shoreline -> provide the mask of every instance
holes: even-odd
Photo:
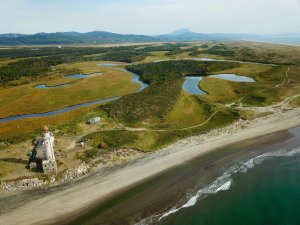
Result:
[[[53,223],[64,216],[86,209],[94,202],[107,199],[119,192],[167,170],[185,163],[193,159],[234,143],[263,135],[292,128],[300,125],[300,109],[298,108],[290,111],[269,116],[251,121],[238,122],[226,127],[211,131],[206,134],[188,138],[180,141],[152,154],[137,160],[111,172],[104,173],[101,179],[93,180],[93,176],[88,177],[77,185],[61,190],[54,191],[36,200],[33,200],[11,212],[2,214],[0,220],[0,224],[46,224]],[[47,214],[44,213],[44,209],[47,209]]]

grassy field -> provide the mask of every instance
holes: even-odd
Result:
[[[244,89],[248,86],[252,84],[242,83],[240,83],[224,80],[216,78],[206,77],[200,83],[200,88],[208,94],[202,97],[204,98],[215,103],[224,103],[222,104],[233,102],[237,100],[248,92]],[[237,92],[237,90],[242,90],[244,91]]]
[[[296,107],[300,107],[300,97],[299,97],[297,98],[296,98],[290,102],[291,106]]]
[[[78,72],[87,73],[101,72],[104,74],[83,79],[77,79],[63,78],[60,76],[52,77],[49,79],[44,79],[25,85],[14,87],[0,89],[0,117],[4,118],[8,116],[33,113],[45,112],[54,110],[60,108],[85,102],[109,98],[110,97],[126,95],[135,91],[139,88],[139,85],[135,83],[131,83],[131,75],[122,71],[117,71],[111,68],[104,68],[97,66],[97,62],[89,62],[60,66],[68,70],[78,70]],[[72,82],[72,84],[60,88],[42,89],[37,89],[33,87],[39,84],[55,85]]]
[[[219,110],[224,110],[216,113],[214,117],[207,123],[200,127],[182,130],[180,129],[167,129],[163,131],[104,131],[96,132],[85,137],[88,141],[89,145],[95,147],[91,150],[86,151],[86,158],[94,157],[98,154],[108,151],[112,151],[118,149],[126,148],[130,148],[136,149],[140,151],[146,152],[153,151],[166,146],[183,138],[198,134],[204,133],[208,130],[215,128],[224,126],[231,123],[239,118],[239,114],[235,111],[227,110],[223,108],[219,108]],[[101,150],[96,147],[102,142],[106,143],[106,149]]]
[[[153,151],[186,137],[206,132],[211,129],[227,125],[240,118],[250,120],[258,116],[254,112],[245,110],[239,111],[226,105],[239,102],[244,106],[265,106],[274,104],[286,98],[300,93],[300,47],[244,42],[203,42],[199,43],[166,44],[114,47],[110,50],[93,48],[83,48],[82,58],[76,56],[76,48],[70,48],[75,61],[70,62],[66,59],[62,58],[65,63],[52,66],[41,76],[24,76],[0,87],[0,118],[13,115],[51,111],[60,108],[84,102],[108,98],[115,96],[125,96],[119,100],[102,105],[85,107],[63,114],[44,118],[18,120],[0,124],[0,144],[4,143],[9,146],[0,145],[0,180],[9,176],[13,178],[19,174],[27,176],[24,172],[24,153],[31,148],[30,140],[38,135],[40,127],[45,124],[49,125],[60,142],[57,149],[61,155],[69,155],[69,158],[59,157],[61,170],[77,165],[81,159],[88,160],[97,156],[119,149],[136,149],[143,152]],[[254,78],[256,83],[242,83],[223,80],[206,76],[199,85],[208,94],[201,96],[187,94],[182,89],[185,75],[206,75],[220,73],[233,73]],[[100,58],[115,59],[114,62],[107,61],[104,63],[137,62],[126,68],[140,75],[142,80],[150,85],[143,92],[131,94],[139,88],[139,84],[131,83],[131,77],[128,73],[109,68],[97,67]],[[223,59],[277,64],[277,66],[259,64],[219,62],[197,62],[183,59],[195,57]],[[72,150],[66,150],[72,138],[86,135],[90,149],[86,150],[76,147]],[[31,52],[20,50],[16,54],[16,58],[2,58],[0,62],[1,67],[24,59],[24,54],[33,57]],[[76,73],[101,73],[103,74],[83,79],[67,79],[63,75]],[[104,122],[96,126],[89,126],[85,122],[89,117],[100,116]],[[44,89],[35,89],[34,86],[40,84],[54,85],[72,83],[62,88]],[[296,98],[290,104],[294,107],[300,106],[300,98]],[[99,142],[104,142],[107,147],[103,150],[97,149]],[[153,63],[153,61],[166,59],[179,60],[167,62]],[[122,129],[122,126],[136,129],[131,131]],[[53,55],[57,50],[49,48],[48,51]],[[203,126],[193,127],[203,123]]]
[[[183,91],[182,91],[179,98],[177,103],[176,103],[171,111],[166,117],[166,122],[170,127],[179,128],[187,127],[192,126],[196,124],[200,124],[206,120],[207,120],[211,113],[211,108],[209,104],[202,100],[201,99],[200,97],[187,94]]]
[[[241,66],[237,68],[230,69],[228,70],[218,71],[215,73],[231,73],[239,75],[247,76],[255,78],[255,75],[265,72],[273,68],[269,65],[255,64],[241,64]]]
[[[244,42],[229,42],[219,43],[215,44],[221,49],[225,49],[233,52],[234,54],[230,56],[222,56],[228,59],[233,59],[237,60],[254,62],[267,63],[274,63],[280,65],[291,65],[300,64],[300,47],[298,46],[281,45],[273,44],[262,43],[248,42]]]
[[[149,56],[148,56],[141,62],[146,63],[152,62],[156,60],[164,60],[169,58],[170,57],[166,56],[166,53],[168,53],[168,51],[154,51],[156,52],[151,52]]]

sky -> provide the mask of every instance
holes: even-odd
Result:
[[[187,28],[193,31],[203,33],[230,33],[265,34],[291,32],[300,32],[300,0],[0,0],[0,33],[20,33],[29,34],[41,32],[55,32],[76,31],[80,32],[99,31],[107,31],[125,34],[144,34],[151,35],[168,33],[178,29]]]

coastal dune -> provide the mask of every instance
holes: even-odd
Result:
[[[12,211],[0,215],[0,224],[12,225],[15,224],[47,224],[54,223],[65,215],[74,212],[79,212],[87,208],[96,201],[100,202],[117,192],[129,187],[143,180],[154,176],[166,170],[184,163],[197,157],[231,144],[248,139],[275,132],[288,129],[300,125],[300,109],[294,109],[289,111],[279,113],[250,121],[239,121],[227,127],[213,130],[205,134],[185,139],[169,146],[145,157],[137,160],[119,169],[105,173],[96,179],[91,176],[86,178],[84,182],[80,182],[76,185],[62,190],[53,191],[46,195],[38,199],[29,201],[28,203]]]

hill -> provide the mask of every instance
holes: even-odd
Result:
[[[154,38],[149,36],[141,35],[129,35],[131,34],[126,35],[107,32],[101,31],[94,31],[86,33],[72,32],[68,32],[46,33],[39,33],[31,35],[17,34],[6,34],[0,35],[0,45],[41,45],[62,44],[96,44],[119,43],[145,42],[158,41]]]
[[[84,33],[74,32],[39,33],[30,35],[26,34],[0,34],[0,45],[5,46],[30,45],[53,45],[62,44],[60,45],[69,44],[106,44],[129,43],[158,42],[167,42],[174,41],[172,42],[191,41],[205,41],[210,40],[214,41],[231,40],[244,40],[265,42],[278,43],[300,44],[300,34],[287,34],[265,35],[252,35],[242,34],[220,33],[209,34],[193,32],[187,29],[180,29],[169,34],[165,34],[153,36],[130,34],[120,34],[102,31],[96,31]]]

